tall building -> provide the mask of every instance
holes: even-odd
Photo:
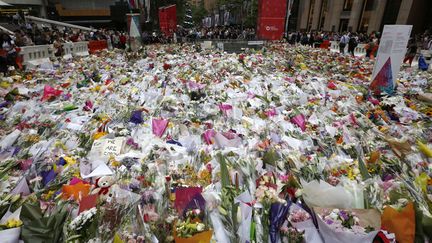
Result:
[[[432,0],[294,0],[292,12],[290,19],[291,31],[295,25],[296,29],[305,30],[342,31],[365,32],[370,33],[374,31],[382,31],[384,24],[408,24],[413,25],[413,32],[416,33],[422,32],[426,29],[432,27],[432,22],[431,18],[426,18],[432,14]]]

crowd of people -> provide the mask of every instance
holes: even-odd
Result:
[[[243,39],[250,40],[255,38],[255,30],[252,28],[244,28],[243,31],[240,27],[220,26],[210,28],[206,27],[201,28],[185,29],[179,32],[180,36],[188,38],[192,40],[207,39]]]
[[[55,56],[59,57],[64,55],[63,43],[69,43],[82,41],[101,40],[106,40],[108,44],[109,48],[126,48],[128,35],[124,32],[101,29],[102,30],[91,31],[73,30],[69,28],[59,28],[56,26],[39,26],[34,23],[26,22],[28,23],[17,22],[19,27],[12,33],[0,32],[0,41],[1,45],[0,56],[0,73],[4,73],[7,72],[9,66],[17,66],[16,57],[17,59],[17,48],[26,46],[39,45],[53,45],[53,51]]]
[[[53,45],[55,57],[64,55],[62,43],[96,40],[106,40],[109,48],[121,48],[123,49],[127,47],[128,35],[123,32],[103,29],[95,31],[88,31],[74,30],[67,28],[58,28],[55,26],[40,26],[30,22],[20,21],[20,15],[17,14],[15,23],[19,26],[12,35],[5,32],[0,32],[0,41],[1,45],[0,56],[0,72],[6,73],[8,66],[16,65],[17,47],[36,45]],[[285,40],[292,45],[308,45],[312,47],[329,49],[331,40],[339,42],[339,51],[344,54],[346,49],[349,54],[354,56],[355,48],[360,44],[365,44],[366,54],[366,58],[374,58],[377,54],[379,44],[380,32],[374,32],[370,34],[360,33],[315,31],[305,32],[293,32],[285,33]],[[256,39],[255,29],[251,28],[241,28],[237,26],[217,26],[219,27],[185,28],[179,27],[173,35],[168,38],[159,32],[150,32],[144,31],[142,34],[142,40],[144,44],[177,42],[192,42],[200,40],[217,40],[232,39],[251,40]],[[410,66],[420,50],[432,50],[432,35],[426,31],[425,33],[410,39],[407,49],[406,57],[404,63],[408,62]]]
[[[336,32],[329,32],[321,31],[319,32],[293,32],[287,33],[285,38],[290,44],[294,44],[309,45],[313,47],[329,48],[330,41],[337,41],[339,44],[339,48],[341,53],[345,53],[345,49],[347,48],[349,54],[354,55],[354,51],[356,47],[360,44],[366,44],[366,56],[370,57],[375,54],[378,48],[379,34],[378,32],[374,32],[369,35],[362,33],[350,33],[344,32],[340,33]]]

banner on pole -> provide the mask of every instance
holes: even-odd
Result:
[[[285,21],[287,12],[287,0],[259,0],[258,5],[258,17],[257,32],[258,38],[269,40],[278,40],[283,37]]]
[[[408,40],[409,40],[412,28],[412,25],[385,25],[380,41],[377,55],[377,59],[373,70],[370,87],[371,92],[376,95],[384,94],[385,93],[390,95],[393,94],[396,84],[396,80],[404,57],[407,49]]]
[[[141,46],[141,40],[140,21],[140,14],[136,13],[138,14],[127,14],[127,20],[128,30],[130,41],[129,40],[130,48],[135,51]]]
[[[168,6],[159,8],[159,21],[161,32],[167,37],[172,37],[174,33],[177,29],[177,20],[176,9],[176,5],[172,5]]]

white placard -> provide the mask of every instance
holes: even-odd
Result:
[[[118,138],[110,139],[102,139],[94,141],[91,151],[96,153],[100,155],[101,156],[108,156],[113,155],[117,156],[121,154],[125,139],[124,137],[116,137]]]
[[[409,40],[412,28],[412,25],[385,25],[380,41],[377,55],[377,59],[374,68],[371,80],[374,80],[376,76],[388,59],[390,57],[391,62],[392,74],[393,79],[395,84],[397,79],[397,74],[399,73],[403,58],[404,58],[406,53],[408,41]]]

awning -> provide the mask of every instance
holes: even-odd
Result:
[[[0,0],[0,6],[12,6],[12,5]]]

